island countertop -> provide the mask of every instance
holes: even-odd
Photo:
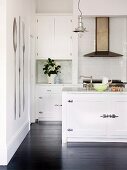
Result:
[[[92,94],[127,94],[127,88],[124,88],[123,91],[116,91],[114,92],[110,90],[108,90],[101,92],[94,90],[86,90],[85,88],[79,87],[64,87],[62,91],[64,92],[62,93],[79,93],[83,94],[81,93]]]

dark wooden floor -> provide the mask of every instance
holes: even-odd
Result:
[[[34,124],[31,126],[31,130],[16,153],[7,167],[0,167],[0,170],[127,170],[127,144],[117,143],[81,143],[69,144],[66,146],[62,147],[61,142],[61,125],[55,124]]]

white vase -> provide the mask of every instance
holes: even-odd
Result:
[[[52,74],[49,76],[47,76],[48,82],[48,84],[54,84],[54,79],[56,75],[57,74]]]

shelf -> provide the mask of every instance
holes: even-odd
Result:
[[[61,65],[61,69],[59,75],[55,75],[58,76],[59,76],[60,80],[60,84],[57,85],[64,84],[71,84],[72,82],[72,61],[70,60],[55,60],[56,64],[57,64]],[[47,77],[47,75],[45,75],[43,69],[44,65],[47,60],[41,59],[43,60],[36,60],[36,84],[48,84]]]

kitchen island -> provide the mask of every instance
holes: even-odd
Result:
[[[63,88],[62,99],[62,143],[73,142],[127,142],[127,90],[125,89],[121,92],[113,92],[109,91],[101,92],[93,91],[95,90],[88,91],[80,87],[80,88],[74,87],[76,88]]]

